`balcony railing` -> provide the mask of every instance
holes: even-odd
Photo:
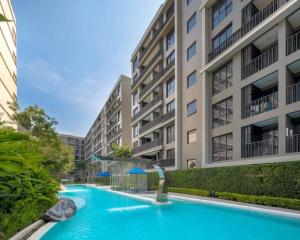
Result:
[[[296,33],[288,38],[287,37],[286,44],[286,55],[289,55],[295,52],[300,49],[300,31]]]
[[[121,101],[119,100],[117,103],[117,105],[114,104],[115,106],[111,108],[110,107],[110,111],[107,115],[107,120],[109,121],[112,116],[116,114],[114,113],[116,113],[119,108],[120,110],[121,105]]]
[[[242,74],[244,79],[267,67],[271,65],[277,61],[278,59],[278,45],[275,45],[275,46],[266,51],[250,61],[249,63],[244,66],[243,67],[243,72]]]
[[[270,138],[264,140],[247,144],[246,143],[243,147],[243,158],[248,158],[264,156],[272,155],[276,155],[278,152],[278,138]]]
[[[112,134],[107,137],[108,142],[115,138],[117,136],[121,133],[121,129],[116,130],[118,131],[112,133]]]
[[[133,149],[133,154],[138,154],[136,153],[142,152],[149,149],[159,146],[163,144],[163,140],[162,137],[160,138],[154,139],[153,141],[149,142],[146,143],[140,146]]]
[[[163,51],[163,49],[160,49],[158,52],[152,59],[148,64],[143,70],[140,70],[140,75],[134,80],[132,85],[131,88],[133,89],[137,86],[140,81],[144,76],[147,71],[151,68],[158,58],[162,55]]]
[[[156,38],[164,27],[168,22],[170,18],[175,14],[173,13],[167,17],[164,23],[161,23],[161,24],[158,29],[153,32],[152,37],[149,44],[144,48],[140,55],[140,62],[151,47]]]
[[[147,85],[140,91],[139,98],[140,100],[149,90],[150,89],[156,84],[154,83],[156,83],[160,80],[163,75],[167,72],[175,65],[175,61],[173,61],[167,65],[164,69],[156,74],[155,75],[150,83]]]
[[[281,7],[289,1],[290,0],[273,0],[273,1],[260,11],[257,13],[239,29],[234,33],[221,45],[217,48],[212,51],[208,56],[208,61],[210,62],[230,47],[244,36],[253,29],[261,23],[275,12]]]
[[[115,120],[111,122],[111,123],[107,128],[107,132],[110,132],[115,126],[116,128],[116,126],[118,122],[119,121]]]
[[[245,118],[253,116],[278,108],[278,92],[274,92],[274,93],[268,95],[253,101],[245,105],[245,112],[244,116]]]
[[[166,113],[163,115],[157,117],[143,126],[139,129],[139,134],[141,134],[146,131],[159,124],[160,123],[167,121],[175,116],[175,109],[171,111]]]
[[[292,85],[288,87],[287,88],[287,104],[290,104],[295,102],[300,101],[300,81],[299,83]]]
[[[158,161],[158,165],[161,167],[174,167],[175,165],[175,158],[170,158],[172,159],[163,159]]]
[[[137,114],[132,117],[132,121],[134,121],[146,112],[152,107],[157,104],[157,103],[163,99],[163,94],[161,93],[159,93],[152,101],[147,104],[142,108],[140,110]]]
[[[291,136],[286,137],[286,151],[287,153],[300,152],[300,134],[296,134]]]

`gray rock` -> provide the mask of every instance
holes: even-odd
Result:
[[[57,204],[49,209],[44,215],[43,218],[46,221],[63,221],[68,219],[75,215],[77,208],[73,200],[72,200],[68,198],[61,198]]]

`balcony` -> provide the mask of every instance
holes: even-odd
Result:
[[[300,32],[298,32],[288,38],[286,41],[286,54],[287,56],[299,50],[300,48]]]
[[[222,44],[217,48],[212,51],[208,56],[208,61],[210,62],[211,61],[221,54],[235,43],[245,36],[245,35],[269,17],[281,7],[289,1],[287,0],[274,0],[264,8],[258,12],[248,21],[239,29],[234,33]]]
[[[296,134],[291,136],[286,137],[286,151],[287,153],[291,153],[300,152],[300,134]]]
[[[278,138],[269,138],[271,139],[267,139],[260,141],[254,142],[247,144],[244,145],[244,156],[242,157],[247,158],[258,157],[262,156],[275,155],[278,153]]]
[[[149,44],[141,50],[140,57],[139,56],[140,62],[142,62],[144,57],[149,50],[152,46],[160,32],[162,32],[162,29],[167,25],[168,25],[170,19],[174,16],[174,12],[169,12],[171,13],[167,16],[165,21],[164,22],[160,21],[160,27],[159,25],[158,29],[154,30],[152,34],[152,37]]]
[[[171,158],[173,159],[163,159],[158,161],[158,165],[161,167],[174,167],[175,165],[175,158]]]
[[[138,77],[134,80],[132,85],[131,88],[132,89],[133,89],[139,84],[141,80],[145,75],[148,71],[149,69],[153,67],[153,65],[160,56],[162,56],[163,50],[164,49],[160,49],[157,54],[153,57],[146,67],[141,70],[140,69],[140,73]]]
[[[107,141],[109,142],[119,135],[120,134],[122,130],[121,129],[117,129],[119,130],[113,132],[107,137]]]
[[[145,143],[140,146],[133,149],[133,154],[136,154],[150,149],[161,145],[163,144],[163,139],[162,137],[154,139],[150,142]]]
[[[115,120],[111,121],[111,122],[107,128],[107,131],[106,132],[108,133],[116,126],[118,122],[116,118]]]
[[[269,66],[278,61],[278,45],[275,45],[275,46],[264,52],[255,58],[250,61],[249,63],[244,66],[243,67],[243,78],[246,78]]]
[[[148,103],[142,108],[140,110],[137,114],[132,117],[132,121],[135,121],[137,119],[150,109],[154,106],[159,102],[163,100],[163,95],[164,94],[160,93],[155,97],[154,97],[152,101]]]
[[[167,121],[174,117],[175,117],[175,109],[171,111],[157,117],[143,126],[139,129],[139,134],[141,134],[155,126],[159,124]]]
[[[142,99],[143,96],[158,82],[161,78],[166,73],[175,65],[175,61],[172,61],[171,63],[166,66],[163,70],[154,75],[154,76],[151,82],[142,89],[141,90],[139,95],[139,99]]]
[[[278,108],[278,92],[274,92],[274,93],[268,95],[253,101],[245,105],[245,117],[249,117],[253,116]]]
[[[300,81],[299,83],[292,85],[288,87],[287,88],[287,104],[290,104],[295,102],[300,101]]]

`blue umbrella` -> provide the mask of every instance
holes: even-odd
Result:
[[[135,167],[136,168],[133,168],[126,173],[131,175],[135,174],[146,174],[146,173],[143,169]]]
[[[100,172],[95,176],[100,177],[109,177],[112,175],[107,171],[103,171],[105,172]]]

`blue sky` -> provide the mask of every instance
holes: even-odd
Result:
[[[13,0],[14,7],[17,20],[18,48],[18,100],[21,106],[38,105],[45,109],[47,113],[59,122],[57,129],[60,132],[84,136],[99,112],[112,88],[120,74],[130,75],[130,57],[136,46],[163,0]]]

